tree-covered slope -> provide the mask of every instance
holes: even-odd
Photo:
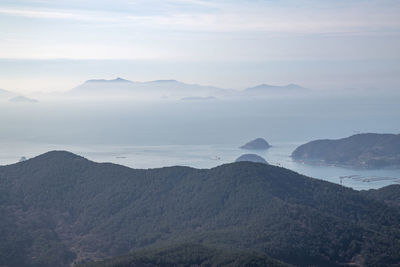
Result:
[[[301,145],[293,151],[292,156],[295,160],[318,163],[331,164],[348,167],[365,168],[400,167],[400,134],[379,134],[367,133],[365,134],[359,134],[336,140],[317,140]]]
[[[362,192],[365,196],[373,198],[384,202],[389,205],[394,206],[399,206],[400,208],[400,185],[396,184],[398,185],[390,185],[383,188],[377,190],[375,189],[371,189],[366,191],[362,191]]]
[[[258,266],[281,267],[289,267],[289,265],[273,259],[262,253],[251,251],[224,250],[216,247],[197,244],[184,243],[176,245],[176,244],[159,248],[154,248],[143,250],[127,255],[115,257],[104,261],[93,262],[80,264],[79,267],[115,267],[119,266],[132,267],[140,267],[145,266],[149,267],[162,266],[236,266]]]
[[[251,249],[289,263],[301,266],[315,265],[322,266],[335,266],[349,263],[366,265],[393,266],[400,261],[400,209],[348,188],[303,176],[284,168],[248,162],[241,162],[223,165],[212,169],[199,170],[186,167],[173,167],[145,170],[137,170],[109,163],[95,163],[68,152],[55,151],[12,165],[0,167],[0,205],[1,219],[0,265],[19,266],[29,265],[52,266],[61,266],[87,259],[96,260],[123,254],[150,246],[167,246],[172,243],[206,244],[226,250],[236,250]]]

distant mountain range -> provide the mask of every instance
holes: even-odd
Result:
[[[227,164],[211,169],[196,169],[185,167],[173,167],[144,170],[137,170],[109,163],[96,163],[71,153],[62,151],[54,151],[14,164],[0,167],[0,266],[68,266],[73,263],[102,259],[145,249],[149,251],[114,259],[116,263],[124,260],[149,264],[158,260],[173,265],[190,261],[220,263],[222,259],[209,249],[220,251],[222,257],[232,262],[237,251],[244,259],[252,259],[256,262],[270,261],[275,266],[283,266],[272,258],[298,266],[395,266],[400,260],[400,210],[396,193],[400,185],[374,190],[360,192],[328,182],[306,177],[286,169],[265,164],[246,162]]]
[[[132,95],[147,96],[188,100],[194,99],[198,100],[209,99],[229,95],[230,90],[209,86],[204,86],[184,83],[174,80],[158,80],[146,82],[135,82],[119,78],[108,80],[99,79],[95,80],[89,80],[75,88],[71,90],[71,93],[76,94],[89,94],[96,93],[111,94],[115,96],[131,94]]]
[[[245,89],[241,91],[228,89],[225,89],[212,86],[205,86],[193,84],[188,84],[174,80],[159,80],[144,82],[138,82],[130,81],[122,78],[110,79],[112,80],[99,79],[89,80],[73,89],[70,93],[77,94],[91,94],[95,92],[98,93],[117,94],[133,94],[144,95],[148,94],[153,96],[157,96],[165,98],[177,98],[183,100],[207,100],[221,97],[248,96],[260,95],[265,96],[269,94],[277,94],[281,93],[285,94],[290,93],[295,94],[307,91],[305,88],[292,84],[285,86],[275,86],[263,84],[255,87]]]
[[[88,80],[84,83],[133,83],[132,81],[126,80],[119,77],[117,77],[117,78],[109,80],[103,79],[96,79]]]
[[[400,168],[400,134],[384,134],[367,133],[363,134],[359,134],[336,140],[315,140],[300,146],[292,153],[292,157],[296,160],[303,161],[307,163],[330,164],[346,167],[361,168],[379,168],[392,167]]]
[[[281,95],[286,96],[297,96],[309,92],[309,90],[300,86],[294,84],[290,84],[285,86],[279,86],[263,84],[253,87],[240,90],[226,89],[213,86],[208,86],[184,83],[176,80],[158,80],[143,82],[132,81],[118,77],[117,78],[108,80],[106,79],[91,79],[86,81],[82,84],[70,90],[67,95],[80,97],[85,96],[94,97],[120,97],[124,98],[130,96],[140,99],[142,97],[149,99],[167,99],[189,101],[202,101],[221,98],[242,97],[260,97],[277,96]],[[12,102],[38,102],[37,100],[20,95],[1,89],[0,90],[0,98],[8,98]]]

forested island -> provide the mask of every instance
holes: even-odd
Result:
[[[257,138],[255,139],[250,141],[240,147],[241,149],[252,150],[266,150],[272,146],[263,138]]]
[[[351,136],[346,138],[335,140],[315,140],[300,146],[293,151],[292,158],[298,161],[302,161],[306,163],[323,164],[330,164],[344,167],[376,169],[381,168],[400,168],[400,134],[384,134],[366,133]]]

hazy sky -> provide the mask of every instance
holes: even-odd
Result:
[[[351,87],[397,87],[400,81],[400,0],[288,0],[230,0],[209,1],[201,0],[98,0],[94,1],[74,0],[1,0],[0,5],[0,88],[19,91],[50,90],[65,90],[89,78],[111,78],[118,76],[139,81],[155,79],[178,79],[186,82],[240,88],[261,83],[298,83],[305,86],[326,88]]]

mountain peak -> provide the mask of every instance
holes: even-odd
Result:
[[[106,79],[94,79],[88,80],[84,83],[114,83],[116,82],[121,83],[119,82],[127,83],[131,83],[133,82],[128,80],[118,77],[117,78],[108,80]]]
[[[112,82],[131,82],[131,81],[118,77],[117,78],[113,80],[109,80]]]
[[[76,160],[88,160],[83,157],[75,154],[74,153],[62,150],[53,150],[55,151],[50,151],[43,154],[37,156],[25,162],[42,160],[47,161],[63,162],[67,161]]]
[[[262,157],[256,154],[243,154],[234,161],[237,162],[248,162],[261,163],[268,164],[268,162]]]

